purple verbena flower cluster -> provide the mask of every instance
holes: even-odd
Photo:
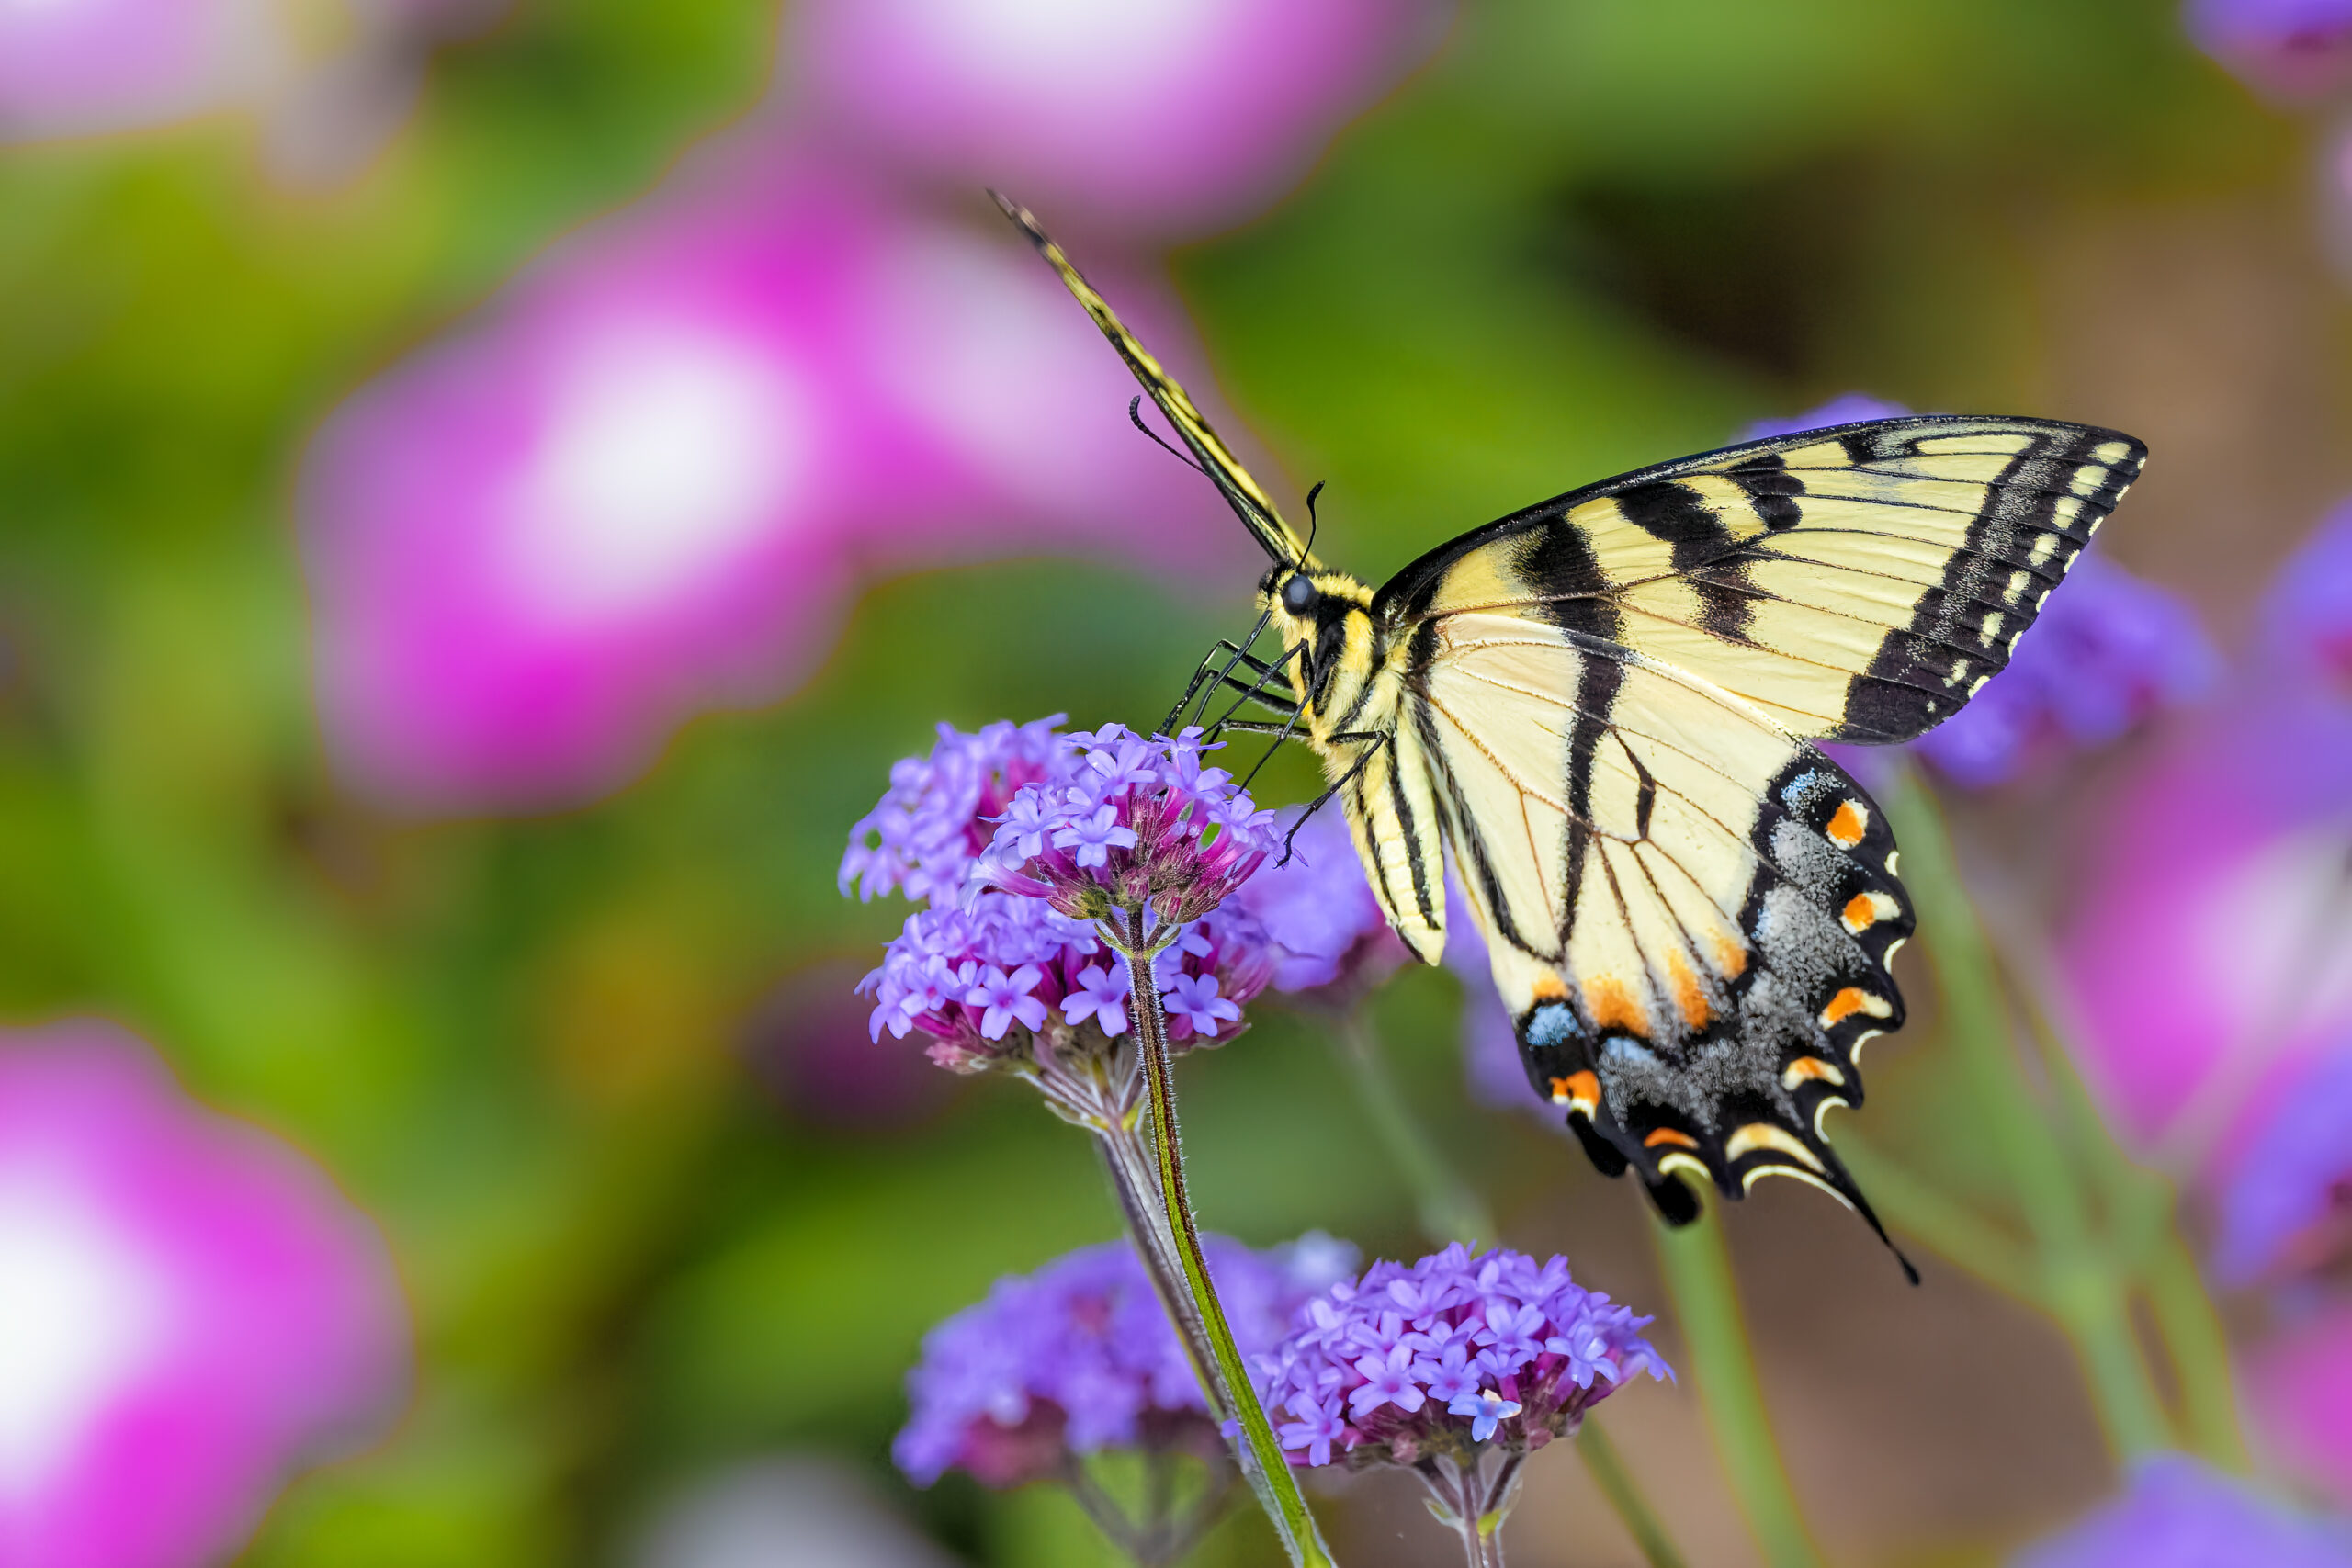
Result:
[[[1474,1256],[1458,1243],[1409,1267],[1385,1260],[1302,1305],[1283,1343],[1256,1362],[1268,1408],[1290,1418],[1279,1427],[1281,1441],[1307,1465],[1414,1464],[1431,1454],[1471,1455],[1487,1443],[1522,1452],[1575,1431],[1588,1408],[1641,1373],[1668,1380],[1671,1369],[1638,1331],[1652,1320],[1573,1282],[1565,1258],[1555,1256],[1540,1264],[1528,1255],[1498,1248]]]
[[[911,915],[859,990],[873,997],[872,1035],[924,1033],[933,1060],[961,1072],[1026,1055],[1039,1034],[1065,1029],[1112,1041],[1129,1033],[1131,981],[1124,958],[1105,945],[1091,919],[1069,912],[1085,900],[1057,895],[1047,877],[1102,893],[1116,879],[1145,887],[1160,917],[1181,924],[1153,961],[1172,1044],[1224,1043],[1244,1027],[1241,1009],[1274,978],[1277,955],[1260,920],[1240,904],[1216,907],[1232,885],[1261,868],[1273,841],[1271,813],[1260,812],[1220,770],[1204,767],[1198,736],[1148,743],[1115,725],[1097,733],[1057,734],[1057,717],[1019,726],[1001,722],[967,735],[944,725],[932,754],[899,762],[883,801],[854,829],[839,877],[843,890],[899,891],[930,905]]]
[[[942,1322],[925,1337],[922,1361],[907,1379],[911,1417],[892,1446],[896,1462],[917,1484],[929,1485],[951,1467],[964,1469],[989,1486],[1005,1487],[1059,1473],[1069,1459],[1112,1447],[1185,1447],[1213,1459],[1225,1451],[1184,1351],[1131,1246],[1121,1241],[1079,1249],[1028,1276],[1001,1279],[986,1300]],[[1262,1253],[1216,1235],[1203,1237],[1209,1267],[1238,1346],[1247,1355],[1272,1348],[1301,1303],[1353,1268],[1354,1249],[1317,1233]]]
[[[1093,733],[1077,732],[1066,739],[1079,752],[1077,762],[1022,787],[1003,811],[978,873],[988,884],[1008,892],[1046,900],[1067,916],[1095,920],[1148,907],[1163,925],[1193,921],[1219,905],[1255,873],[1275,846],[1272,812],[1261,811],[1225,770],[1204,765],[1216,743],[1204,743],[1198,728],[1148,740],[1114,724]]]

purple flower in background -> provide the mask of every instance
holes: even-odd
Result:
[[[2338,694],[2352,694],[2352,502],[2334,510],[2280,569],[2258,613],[2262,651],[2273,675],[2312,681]]]
[[[1287,1339],[1255,1363],[1270,1410],[1287,1418],[1283,1444],[1313,1462],[1413,1464],[1426,1455],[1470,1458],[1489,1442],[1521,1453],[1575,1432],[1589,1407],[1643,1373],[1665,1380],[1671,1371],[1638,1331],[1651,1320],[1572,1282],[1563,1258],[1539,1264],[1528,1255],[1498,1249],[1474,1256],[1460,1243],[1408,1267],[1384,1260],[1299,1311]]]
[[[2233,1168],[2221,1180],[2221,1229],[2214,1254],[2215,1270],[2225,1282],[2239,1284],[2284,1274],[2318,1275],[2335,1255],[2352,1253],[2352,1036],[2347,1036],[2282,1089],[2268,1115],[2251,1129]]]
[[[1408,954],[1387,923],[1364,874],[1345,820],[1336,809],[1322,810],[1299,826],[1296,807],[1277,814],[1276,829],[1289,843],[1289,859],[1271,858],[1233,894],[1233,904],[1256,919],[1270,938],[1274,990],[1329,1005],[1349,1006],[1393,973]]]
[[[2208,693],[2219,672],[2219,659],[2186,599],[2140,580],[2096,555],[2085,554],[2045,602],[2041,615],[2018,640],[2009,661],[1959,714],[1912,743],[1912,749],[1954,783],[1972,789],[2001,784],[2016,776],[2037,754],[2054,749],[2086,750],[2111,743],[2160,709],[2186,704]]]
[[[856,582],[889,572],[1062,546],[1181,576],[1234,562],[1242,543],[1196,482],[1127,425],[1125,372],[1045,271],[1009,240],[983,239],[881,205],[866,186],[801,162],[759,166],[730,145],[715,150],[648,202],[574,237],[517,281],[478,321],[378,378],[329,419],[311,452],[300,492],[320,696],[330,743],[344,771],[373,793],[413,806],[462,809],[537,806],[595,795],[639,771],[680,718],[703,708],[768,702],[792,688],[825,650]]]
[[[1912,412],[1903,406],[1860,393],[1847,393],[1798,415],[1757,421],[1741,431],[1736,440],[1746,442],[1871,420],[1902,416]]]
[[[1130,1245],[1121,1242],[1079,1249],[1028,1276],[1001,1279],[985,1301],[942,1322],[924,1339],[922,1362],[907,1379],[911,1417],[892,1446],[896,1462],[917,1485],[930,1485],[950,1468],[963,1468],[987,1485],[1002,1488],[1062,1474],[1069,1460],[1108,1448],[1146,1446],[1187,1450],[1216,1461],[1225,1451],[1182,1345]],[[1238,1346],[1246,1355],[1269,1350],[1297,1306],[1353,1266],[1353,1251],[1317,1235],[1261,1253],[1216,1235],[1203,1237],[1211,1271]]]
[[[783,55],[809,118],[901,167],[958,192],[999,185],[1070,228],[1113,227],[1166,236],[1227,227],[1261,208],[1301,177],[1338,128],[1378,96],[1437,43],[1448,8],[1435,0],[1295,0],[1276,7],[1225,0],[812,0],[792,15]]]
[[[2352,1531],[2341,1522],[2307,1517],[2183,1455],[2161,1455],[2141,1460],[2132,1469],[2125,1494],[2053,1538],[2023,1551],[2011,1560],[2012,1568],[2238,1568],[2257,1562],[2267,1568],[2352,1568]]]
[[[2251,86],[2284,100],[2305,100],[2322,96],[2352,78],[2352,0],[2188,0],[2182,20],[2196,45]]]
[[[30,1568],[194,1568],[232,1556],[293,1469],[349,1449],[379,1429],[395,1406],[406,1379],[406,1314],[381,1237],[313,1163],[260,1130],[214,1116],[187,1101],[153,1054],[117,1029],[87,1021],[15,1032],[0,1048],[0,1561]]]
[[[39,0],[0,6],[0,141],[126,130],[185,118],[263,92],[277,81],[290,62],[293,41],[277,9],[253,0]]]
[[[1200,919],[1248,881],[1278,845],[1272,813],[1261,811],[1223,770],[1201,765],[1216,743],[1204,744],[1199,729],[1147,742],[1116,724],[1095,734],[1072,734],[1067,740],[1084,753],[1082,763],[1022,787],[980,863],[979,875],[989,885],[1018,896],[1041,898],[1072,919],[1106,919],[1115,910],[1147,908],[1164,925]],[[1042,839],[1043,852],[1028,852]]]

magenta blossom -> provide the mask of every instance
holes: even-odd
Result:
[[[54,0],[51,3],[0,5],[0,141],[139,128],[180,119],[257,96],[278,79],[287,66],[293,44],[279,8],[257,0]]]
[[[1437,0],[1293,0],[1276,7],[1231,0],[817,0],[795,9],[784,53],[808,115],[889,161],[959,192],[992,184],[1074,227],[1110,226],[1162,236],[1225,227],[1248,216],[1298,180],[1340,125],[1367,106],[1438,41],[1448,7]]]
[[[293,1468],[350,1447],[380,1427],[406,1382],[404,1309],[381,1237],[314,1165],[278,1140],[193,1106],[150,1051],[109,1025],[74,1023],[17,1032],[0,1046],[0,1561],[25,1568],[197,1568],[232,1555]]]
[[[2237,1158],[2250,1132],[2320,1055],[2352,1032],[2352,905],[2345,897],[2345,867],[2352,862],[2352,823],[2343,807],[2352,796],[2352,709],[2325,698],[2278,693],[2211,714],[2157,757],[2106,811],[2077,884],[2082,892],[2061,933],[2059,953],[2078,1017],[2086,1070],[2128,1135],[2188,1171]]]
[[[656,197],[576,237],[514,284],[475,324],[387,373],[332,416],[310,456],[301,493],[321,702],[333,751],[356,782],[397,802],[448,808],[535,806],[597,794],[642,768],[671,727],[695,710],[771,701],[804,676],[828,646],[855,582],[884,573],[1059,546],[1171,572],[1216,570],[1241,547],[1202,486],[1128,425],[1122,368],[1022,252],[879,205],[866,186],[802,163],[761,168],[732,146],[694,164]]]
[[[2241,1355],[2247,1401],[2267,1441],[2288,1468],[2329,1490],[2339,1502],[2352,1506],[2352,1301],[2325,1302]]]
[[[2352,0],[2187,0],[2183,21],[2191,41],[2238,77],[2267,95],[2290,101],[2316,99],[2352,80]]]

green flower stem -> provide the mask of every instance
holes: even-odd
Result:
[[[2177,1233],[2167,1235],[2147,1271],[2146,1289],[2152,1317],[2181,1392],[2181,1426],[2193,1451],[2220,1468],[2244,1473],[2252,1468],[2238,1419],[2238,1406],[2231,1371],[2231,1356],[2222,1324],[2189,1248]]]
[[[1938,1253],[2013,1299],[2037,1307],[2041,1305],[2039,1264],[2028,1249],[2007,1233],[1895,1163],[1848,1128],[1839,1129],[1836,1148],[1856,1180],[1890,1224],[1920,1238]]]
[[[1335,1049],[1384,1153],[1413,1191],[1421,1229],[1432,1242],[1498,1243],[1499,1228],[1476,1189],[1454,1170],[1412,1111],[1390,1071],[1367,1005],[1360,1005],[1340,1018],[1331,1035]],[[1682,1560],[1631,1472],[1591,1416],[1586,1417],[1577,1441],[1577,1450],[1611,1506],[1653,1568],[1680,1568]]]
[[[1346,1077],[1354,1089],[1363,1112],[1390,1164],[1402,1175],[1414,1196],[1419,1225],[1430,1240],[1495,1244],[1500,1239],[1494,1219],[1475,1189],[1449,1166],[1435,1141],[1413,1114],[1389,1070],[1367,1008],[1360,1006],[1341,1017],[1331,1035]]]
[[[2125,1457],[2175,1446],[2170,1424],[2132,1325],[2128,1269],[2093,1226],[2086,1195],[2062,1141],[2039,1109],[2041,1096],[2017,1049],[2001,975],[1960,875],[1940,813],[1917,776],[1904,772],[1881,797],[1903,850],[1903,876],[1917,908],[1949,1038],[1968,1090],[1973,1120],[1991,1136],[2039,1254],[2037,1299],[2068,1336],[2083,1365],[2098,1416],[2113,1450]]]
[[[1591,1477],[1627,1529],[1650,1568],[1684,1568],[1684,1561],[1648,1504],[1619,1452],[1594,1419],[1588,1415],[1576,1438],[1576,1448]]]
[[[1251,1382],[1211,1281],[1185,1184],[1164,1012],[1151,967],[1154,952],[1140,911],[1129,911],[1120,947],[1131,977],[1131,1013],[1151,1109],[1151,1137],[1164,1208],[1183,1275],[1208,1341],[1227,1408],[1238,1418],[1244,1434],[1244,1470],[1279,1533],[1292,1562],[1303,1568],[1331,1568],[1332,1561]]]
[[[1711,1198],[1699,1220],[1683,1227],[1657,1226],[1655,1241],[1679,1325],[1688,1343],[1690,1371],[1727,1479],[1770,1568],[1822,1568],[1821,1553],[1810,1536],[1770,1429],[1740,1308],[1717,1203]]]

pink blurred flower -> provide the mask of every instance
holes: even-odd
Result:
[[[2290,101],[2318,98],[2352,80],[2352,0],[2188,0],[2182,19],[2192,42],[2245,83],[2268,96]]]
[[[239,1545],[290,1469],[365,1438],[388,1415],[406,1376],[405,1315],[381,1238],[312,1163],[259,1130],[209,1114],[186,1100],[153,1053],[112,1026],[83,1022],[11,1032],[0,1048],[0,1560],[17,1568],[176,1568],[217,1562]]]
[[[0,6],[0,141],[113,130],[164,123],[217,107],[269,83],[283,66],[289,44],[278,9],[268,0],[11,0]]]
[[[775,700],[808,673],[828,645],[860,578],[1040,549],[1069,548],[1178,577],[1238,570],[1247,545],[1205,485],[1131,429],[1125,372],[1045,270],[1015,243],[914,218],[805,163],[763,170],[720,162],[575,239],[515,284],[481,319],[367,386],[327,423],[311,457],[302,494],[321,694],[330,742],[352,777],[374,793],[416,806],[523,807],[582,798],[626,780],[689,712]],[[1104,282],[1166,343],[1168,310],[1107,267]]]
[[[1164,235],[1213,230],[1248,217],[1300,178],[1340,124],[1364,108],[1438,42],[1450,7],[1441,0],[1288,0],[1282,6],[1219,0],[808,0],[789,23],[784,54],[808,112],[898,164],[962,190],[987,184],[1006,189],[1068,229],[1111,228]]]
[[[2120,795],[2107,813],[2078,882],[2083,893],[2060,938],[2061,961],[2079,1013],[2087,1069],[2122,1128],[2141,1144],[2194,1169],[2217,1152],[2224,1159],[2294,1076],[2352,1027],[2352,901],[2346,900],[2346,866],[2352,863],[2352,711],[2322,700],[2284,694],[2214,715],[2185,734]]]
[[[2292,1086],[2352,1034],[2352,717],[2340,660],[2352,618],[2352,527],[2339,513],[2280,568],[2256,620],[2264,630],[2234,699],[2216,704],[2156,755],[2105,814],[2078,883],[2084,892],[2061,938],[2061,962],[2081,1013],[2087,1066],[2125,1130],[2188,1173],[2199,1169],[2223,1180]]]
[[[2248,1402],[2265,1438],[2290,1468],[2331,1490],[2339,1499],[2352,1504],[2352,1303],[2342,1303],[2316,1314],[2245,1356],[2243,1366]]]

